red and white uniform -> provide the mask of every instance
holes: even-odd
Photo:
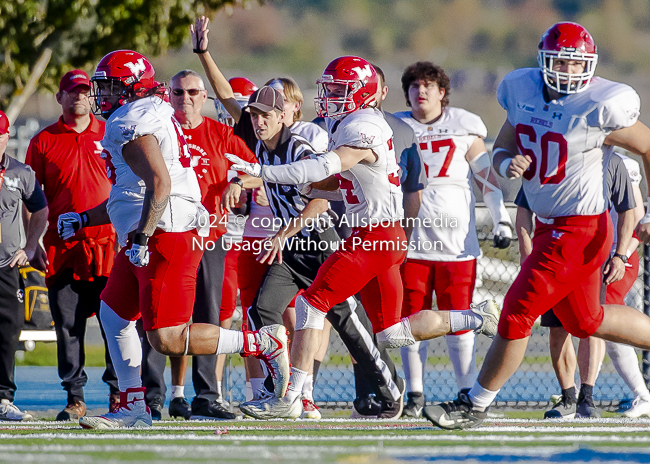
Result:
[[[145,331],[184,324],[190,320],[195,296],[197,271],[203,253],[200,247],[194,246],[193,239],[197,237],[198,224],[209,224],[206,210],[201,203],[201,191],[194,171],[190,166],[190,156],[181,127],[173,118],[174,111],[170,105],[157,97],[147,97],[116,109],[107,122],[103,144],[108,177],[113,184],[107,206],[108,211],[123,248],[116,257],[114,267],[101,298],[120,317],[127,320],[136,320],[142,316]],[[132,245],[126,241],[128,234],[137,228],[142,211],[145,191],[144,181],[135,175],[123,159],[122,149],[125,144],[143,135],[155,135],[171,178],[171,192],[169,202],[156,231],[147,243],[151,261],[147,266],[135,267],[124,252]],[[208,229],[204,228],[202,235],[207,236]]]
[[[399,221],[403,218],[402,193],[399,183],[399,172],[392,141],[392,131],[379,111],[374,109],[361,109],[353,112],[339,120],[327,119],[328,131],[330,139],[329,150],[347,146],[371,149],[378,159],[372,163],[360,163],[337,175],[346,205],[346,216],[353,229],[352,234],[345,242],[320,268],[316,279],[303,295],[310,304],[325,313],[334,305],[359,292],[373,326],[373,331],[377,333],[399,322],[403,295],[399,267],[406,254],[406,238]]]
[[[125,144],[144,135],[153,135],[159,143],[163,157],[171,178],[171,191],[168,205],[157,227],[167,232],[183,232],[193,230],[200,224],[210,223],[205,217],[199,221],[199,216],[206,216],[207,212],[201,203],[201,191],[194,171],[191,167],[191,157],[181,127],[173,117],[174,110],[169,104],[154,96],[137,100],[121,107],[114,112],[107,122],[105,135],[102,144],[104,148],[102,155],[106,161],[107,175],[113,184],[107,206],[111,221],[117,231],[119,243],[125,247],[128,233],[136,229],[140,220],[145,192],[145,182],[134,174],[122,157],[122,149]]]
[[[604,191],[603,142],[612,131],[633,125],[639,117],[640,100],[635,91],[626,85],[595,77],[586,90],[549,102],[545,101],[542,90],[545,86],[538,68],[526,68],[510,72],[500,84],[497,93],[498,101],[507,112],[507,118],[514,128],[520,153],[531,156],[533,162],[523,177],[523,188],[531,208],[538,216],[532,252],[506,296],[498,332],[505,339],[518,339],[528,336],[536,318],[552,307],[567,331],[581,338],[592,335],[602,323],[603,310],[599,300],[599,290],[602,278],[600,267],[609,255],[613,234],[612,225],[607,212]]]
[[[411,112],[407,111],[394,114],[412,127],[417,137],[427,173],[428,184],[424,191],[421,205],[411,238],[414,247],[409,249],[406,261],[401,269],[404,288],[404,298],[402,316],[406,317],[424,309],[432,309],[432,295],[435,291],[438,310],[467,309],[472,301],[476,278],[476,260],[481,253],[476,232],[475,215],[475,198],[472,188],[472,172],[466,157],[468,151],[477,138],[485,139],[488,131],[480,117],[463,109],[445,106],[440,117],[433,123],[425,124],[414,119]],[[427,222],[439,217],[439,223],[426,227]]]

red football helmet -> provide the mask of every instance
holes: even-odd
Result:
[[[543,34],[539,43],[538,60],[546,85],[560,93],[567,94],[579,93],[587,88],[594,74],[598,58],[597,50],[592,37],[584,27],[574,22],[562,22],[554,25]],[[555,59],[583,61],[585,64],[583,73],[573,73],[553,71]]]
[[[361,58],[353,56],[344,56],[333,60],[325,69],[320,79],[317,80],[318,96],[315,100],[316,110],[319,116],[337,119],[359,109],[367,108],[376,102],[376,95],[378,88],[378,76],[373,66],[367,61]]]
[[[234,97],[242,108],[247,105],[250,97],[259,88],[251,81],[244,77],[234,77],[228,80],[234,93]],[[218,99],[215,99],[215,106],[217,113],[217,120],[222,123],[228,125],[235,125],[232,117]]]
[[[107,54],[99,63],[91,80],[92,86],[92,92],[93,112],[107,118],[118,108],[133,99],[155,93],[155,89],[162,85],[154,80],[155,72],[151,64],[146,57],[136,52],[127,50],[119,50]]]

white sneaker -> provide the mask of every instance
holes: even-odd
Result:
[[[33,416],[30,414],[22,411],[10,401],[7,399],[2,399],[0,402],[0,420],[9,421],[30,421],[34,420]]]
[[[303,396],[302,403],[303,411],[301,417],[303,419],[316,420],[320,420],[322,417],[318,407],[317,407],[312,399],[304,398]]]
[[[650,398],[637,396],[633,401],[631,407],[621,415],[630,418],[638,418],[644,416],[650,417]]]
[[[287,403],[282,399],[274,396],[269,399],[254,400],[240,405],[240,408],[245,414],[254,418],[263,420],[279,418],[295,419],[300,417],[303,411],[303,407],[301,395],[298,395],[291,404]]]
[[[281,398],[285,395],[289,384],[290,374],[290,366],[287,348],[288,343],[287,330],[283,325],[278,324],[262,327],[258,332],[244,332],[244,349],[243,353],[246,355],[252,355],[265,362],[274,380],[275,392],[276,396]]]
[[[150,410],[144,401],[145,388],[130,388],[124,392],[120,392],[120,407],[113,412],[110,412],[101,416],[84,416],[79,419],[79,423],[82,428],[91,429],[109,429],[139,427],[152,427],[152,420]]]
[[[497,333],[498,324],[501,312],[501,311],[495,300],[486,300],[476,305],[472,304],[469,309],[483,319],[483,323],[480,328],[479,328],[474,331],[478,334],[483,334],[492,339]]]

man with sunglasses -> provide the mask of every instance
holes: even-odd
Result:
[[[57,232],[57,219],[60,214],[70,211],[83,211],[99,205],[108,198],[111,184],[106,175],[105,163],[101,157],[105,123],[90,113],[90,81],[88,75],[83,70],[71,70],[62,77],[56,98],[62,109],[62,115],[57,122],[45,128],[31,140],[25,162],[34,170],[37,180],[42,184],[49,206],[49,225],[43,240],[47,256],[40,259],[48,259],[46,283],[48,287],[50,306],[57,336],[57,350],[58,372],[68,397],[66,407],[56,416],[56,420],[77,420],[86,414],[83,390],[88,378],[84,369],[84,347],[87,318],[99,313],[100,295],[105,286],[113,265],[115,242],[115,230],[110,224],[84,228],[66,240],[60,238]],[[102,378],[110,387],[109,410],[113,410],[119,401],[117,380],[107,349],[105,355],[106,369]]]
[[[227,216],[220,206],[222,192],[228,185],[228,171],[230,163],[223,153],[236,153],[241,157],[254,162],[255,158],[242,139],[233,135],[233,129],[213,119],[202,116],[201,111],[208,97],[203,80],[199,74],[191,70],[182,70],[172,77],[170,85],[170,103],[174,110],[174,116],[181,126],[188,144],[194,169],[201,189],[202,204],[210,213],[210,232],[204,243],[211,243],[206,246],[198,269],[196,293],[192,321],[219,325],[222,286],[217,283],[223,282],[225,253],[221,237],[226,232]],[[184,397],[183,386],[188,357],[170,358],[172,365],[172,398],[169,409],[170,417],[179,416],[188,419],[236,419],[235,415],[227,410],[220,404],[215,371],[216,355],[194,356],[192,360],[192,381],[196,395],[190,407]],[[143,370],[143,380],[147,389],[147,403],[161,409],[165,398],[163,375],[166,357],[147,346]],[[142,343],[147,345],[146,338]]]

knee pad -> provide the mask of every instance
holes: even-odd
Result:
[[[296,298],[295,306],[296,314],[296,321],[295,330],[314,329],[323,330],[326,313],[317,309],[313,306],[301,295]]]
[[[390,348],[399,348],[399,347],[412,345],[416,342],[412,334],[409,319],[405,317],[400,322],[377,333],[377,342],[379,349]]]

